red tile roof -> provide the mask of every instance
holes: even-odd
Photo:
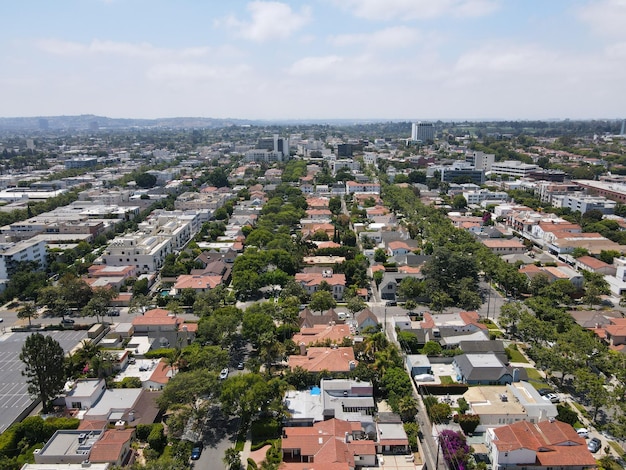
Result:
[[[131,440],[134,433],[134,429],[116,429],[105,431],[101,439],[94,444],[89,455],[89,461],[96,463],[102,463],[109,462],[114,463],[118,461],[122,455],[127,443]]]
[[[312,347],[307,349],[307,356],[297,356],[293,355],[288,358],[288,367],[293,368],[299,366],[310,372],[320,372],[324,370],[331,372],[348,372],[351,370],[350,363],[353,363],[355,367],[358,363],[355,360],[354,352],[352,347],[326,348],[328,347]]]
[[[579,436],[571,425],[557,421],[543,421],[539,423],[530,423],[526,421],[522,421],[494,429],[495,438],[493,443],[499,452],[506,452],[524,449],[533,450],[536,454],[536,461],[525,463],[543,467],[556,466],[562,468],[569,466],[575,466],[579,468],[587,466],[595,467],[595,460],[587,448],[585,440]]]

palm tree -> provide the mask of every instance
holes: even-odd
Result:
[[[241,460],[240,453],[234,448],[229,448],[225,450],[225,455],[223,461],[226,465],[229,470],[240,470],[242,465]]]

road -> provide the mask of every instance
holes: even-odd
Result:
[[[197,461],[193,461],[193,468],[200,470],[214,470],[227,468],[223,461],[226,450],[234,446],[239,428],[239,417],[225,417],[218,406],[213,406],[210,410],[205,424],[203,441],[204,445],[204,449],[200,457]]]

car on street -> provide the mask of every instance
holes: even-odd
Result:
[[[239,362],[237,366],[238,371],[239,370],[243,370],[245,366],[244,362]]]
[[[3,318],[0,317],[0,323],[2,323],[3,322]]]
[[[584,428],[580,428],[576,430],[578,435],[586,439],[589,437],[589,433],[588,429]]]
[[[388,306],[397,306],[397,302],[395,301],[387,301],[385,305]]]
[[[61,321],[62,324],[73,324],[76,322],[72,319],[68,318],[63,318]]]
[[[222,369],[219,376],[220,380],[223,380],[227,378],[229,374],[229,372],[228,368],[223,368],[225,369]]]
[[[200,458],[203,448],[203,443],[199,442],[194,445],[194,446],[191,452],[191,460],[197,460]]]
[[[601,447],[601,443],[600,439],[593,437],[588,443],[588,450],[593,453],[595,453],[599,451]]]

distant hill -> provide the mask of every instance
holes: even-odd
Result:
[[[257,124],[261,121],[255,121],[235,119],[222,119],[191,117],[162,118],[154,119],[121,119],[92,115],[81,115],[77,116],[57,116],[0,118],[0,130],[92,130],[143,128],[218,128],[236,125]]]

